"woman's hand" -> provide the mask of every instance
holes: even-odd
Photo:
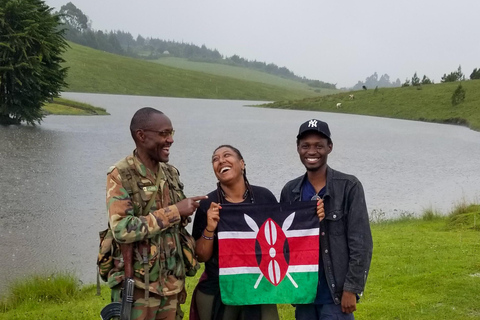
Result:
[[[207,231],[213,232],[217,227],[219,220],[220,220],[219,211],[221,208],[220,204],[213,202],[212,202],[207,212],[207,225],[206,227]]]
[[[197,255],[199,262],[205,262],[209,260],[212,256],[213,252],[213,247],[215,232],[219,219],[220,221],[219,211],[221,207],[218,203],[212,202],[207,212],[207,224],[205,228],[202,232],[202,236],[196,241],[196,247],[195,252]]]
[[[323,200],[321,199],[320,198],[317,202],[317,215],[320,221],[322,221],[324,219],[325,215]]]

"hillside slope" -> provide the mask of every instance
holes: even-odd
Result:
[[[69,72],[66,80],[69,85],[64,91],[156,96],[194,98],[225,99],[255,100],[272,101],[288,99],[299,99],[310,96],[306,90],[292,89],[264,83],[243,80],[200,72],[175,68],[142,60],[116,55],[78,45],[70,42],[70,49],[65,52],[64,57],[66,61],[65,65],[69,67]]]
[[[192,61],[187,59],[174,57],[163,57],[158,59],[150,61],[172,67],[196,71],[239,79],[243,80],[252,81],[293,89],[303,90],[307,96],[315,96],[335,93],[339,90],[321,88],[315,89],[304,83],[280,77],[256,70],[223,64]]]
[[[352,92],[346,92],[330,95],[293,101],[294,100],[280,101],[265,105],[267,107],[347,113],[394,118],[465,125],[480,132],[480,80],[469,80],[461,82],[461,84],[466,94],[463,102],[455,106],[452,105],[452,96],[460,82],[454,82],[426,85],[419,87],[387,88],[382,88],[374,90],[364,90]],[[337,103],[342,103],[340,108],[336,107]],[[350,99],[350,94],[354,94],[354,99]]]

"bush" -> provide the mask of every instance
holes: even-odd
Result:
[[[465,100],[465,97],[466,93],[461,84],[458,85],[451,98],[452,104],[454,106],[455,106],[461,103]]]
[[[402,87],[409,87],[410,85],[410,79],[409,81],[408,77],[402,85]]]

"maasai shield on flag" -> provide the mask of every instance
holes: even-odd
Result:
[[[315,300],[318,278],[319,244],[319,222],[316,212],[316,201],[308,201],[289,204],[271,204],[265,205],[243,204],[230,205],[222,204],[218,229],[219,257],[219,270],[221,297],[223,302],[228,305],[271,304],[281,304],[285,303],[300,304],[311,303]]]

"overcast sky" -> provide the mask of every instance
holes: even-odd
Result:
[[[217,50],[226,57],[235,54],[247,59],[266,62],[286,67],[297,75],[337,84],[337,88],[350,87],[376,72],[380,75],[387,73],[392,81],[399,78],[402,83],[416,72],[420,79],[426,75],[438,84],[442,75],[454,71],[461,65],[463,73],[468,77],[474,68],[480,68],[480,0],[403,0],[399,1],[379,0],[348,1],[344,0],[323,1],[319,0],[166,0],[71,0],[90,19],[95,30],[121,30],[130,32],[135,38],[139,34],[143,36],[189,43]],[[46,0],[47,4],[58,9],[69,0]]]

